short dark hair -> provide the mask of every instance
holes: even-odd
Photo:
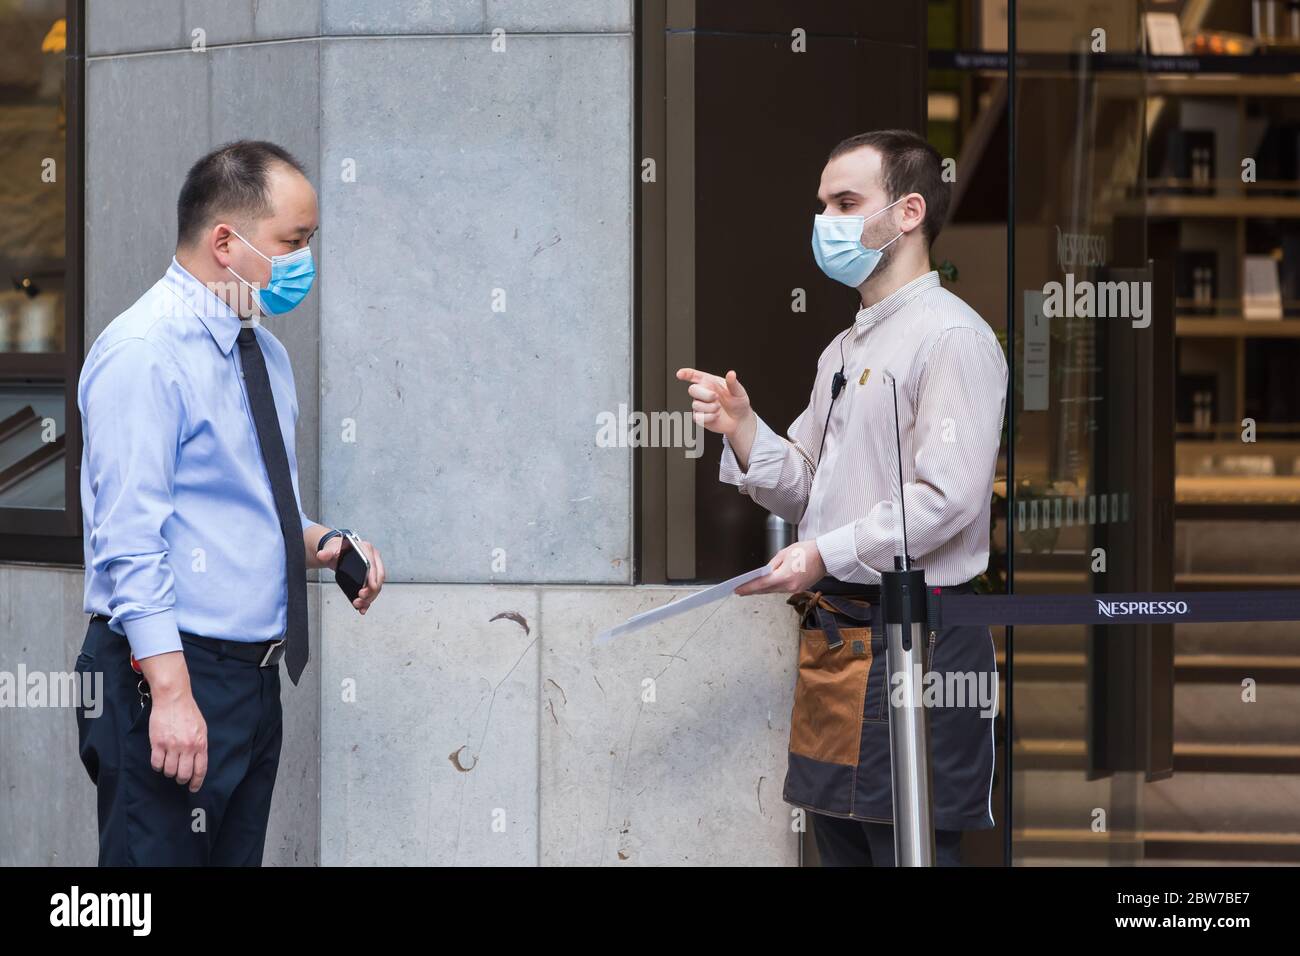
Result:
[[[951,198],[950,184],[943,179],[942,159],[938,151],[923,138],[912,131],[900,129],[886,129],[859,134],[844,140],[831,151],[828,162],[846,153],[865,147],[875,148],[882,156],[881,175],[883,188],[891,201],[913,192],[920,194],[926,201],[926,215],[921,227],[928,244],[934,242],[946,221]]]
[[[268,192],[267,173],[274,164],[281,163],[306,175],[300,162],[280,146],[264,141],[240,140],[223,145],[205,155],[190,168],[179,195],[177,205],[177,245],[188,245],[198,239],[204,229],[218,218],[256,219],[271,215],[272,209]]]

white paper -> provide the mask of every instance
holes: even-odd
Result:
[[[715,602],[731,595],[736,588],[750,581],[770,574],[774,569],[768,564],[737,576],[718,584],[678,599],[661,606],[632,616],[624,622],[602,632],[595,639],[595,643],[603,643],[617,636],[644,628],[687,611]]]

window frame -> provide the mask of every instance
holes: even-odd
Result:
[[[84,282],[85,0],[66,0],[67,44],[64,61],[67,134],[62,178],[65,188],[65,280],[64,346],[62,353],[0,353],[0,379],[21,384],[46,384],[62,380],[64,391],[64,507],[61,511],[29,508],[0,508],[0,561],[79,565],[83,562],[80,497],[81,424],[76,392],[84,354]]]

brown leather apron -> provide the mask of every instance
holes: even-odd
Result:
[[[855,765],[858,757],[865,700],[873,658],[871,621],[873,606],[866,600],[826,595],[819,591],[802,591],[787,600],[800,614],[798,674],[791,718],[789,751],[812,759],[842,765]]]
[[[787,775],[782,793],[787,803],[830,816],[892,823],[888,691],[884,637],[877,587],[846,584],[825,578],[812,589],[792,595],[787,601],[799,614],[798,673],[791,716]],[[931,717],[931,749],[934,762],[936,826],[956,829],[979,828],[993,824],[987,806],[993,759],[991,723],[972,709],[950,709]],[[944,648],[942,669],[995,670],[993,650],[987,628],[955,627],[929,633],[922,665],[927,673],[936,665],[936,643]],[[945,590],[970,591],[968,584]]]

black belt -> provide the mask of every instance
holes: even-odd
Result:
[[[264,667],[277,666],[283,656],[285,648],[285,639],[257,642],[243,642],[205,637],[181,631],[179,633],[183,643],[188,643],[211,650],[222,656],[258,665]],[[110,619],[103,614],[92,614],[91,619],[107,624]]]
[[[856,608],[834,598],[852,598],[866,601],[870,605],[880,605],[880,586],[876,584],[865,584],[845,582],[827,575],[808,590],[820,596],[804,610],[801,624],[816,622],[826,635],[828,649],[833,650],[844,644],[839,630],[841,620],[848,626],[869,626],[871,622],[871,608]],[[950,586],[927,586],[926,603],[933,609],[931,619],[937,629],[940,618],[938,611],[940,594],[971,594],[974,590],[974,580]],[[797,603],[793,597],[788,603]]]
[[[831,576],[827,576],[810,586],[807,590],[828,595],[852,597],[864,599],[873,603],[879,603],[880,589],[879,584],[861,584],[841,581]]]

